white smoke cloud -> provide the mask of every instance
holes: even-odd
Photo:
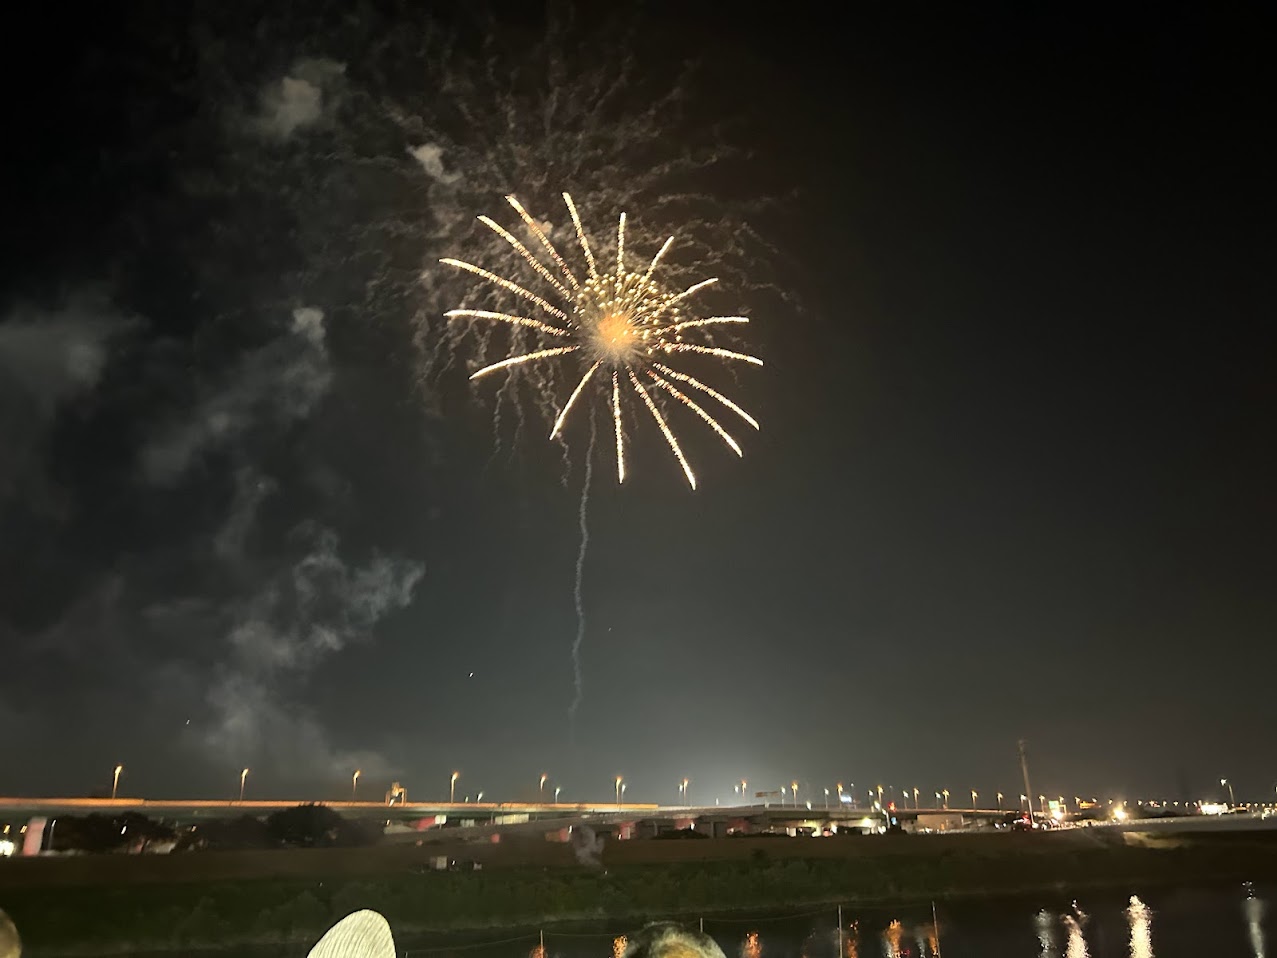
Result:
[[[281,680],[301,678],[326,658],[357,642],[366,641],[382,618],[409,605],[425,569],[417,562],[375,555],[364,565],[351,566],[338,554],[339,539],[333,531],[308,524],[297,532],[310,546],[302,557],[279,573],[241,607],[226,638],[232,655],[206,696],[214,717],[204,739],[207,745],[230,761],[288,758],[301,772],[358,766],[366,770],[389,765],[372,753],[346,754],[331,748],[323,729],[308,710],[290,705],[277,692]]]
[[[110,356],[111,339],[129,328],[130,322],[104,309],[76,306],[51,314],[22,309],[0,323],[0,461],[0,501],[21,490],[29,506],[44,506],[52,496],[41,460],[47,433],[65,406],[92,393],[99,383]]]
[[[301,59],[296,61],[288,74],[266,86],[260,93],[259,112],[251,123],[261,134],[275,139],[286,140],[299,130],[315,125],[324,117],[325,111],[340,97],[345,70],[344,65],[328,59]]]
[[[461,176],[458,172],[448,173],[444,167],[442,147],[431,142],[409,149],[409,153],[420,165],[429,177],[443,184],[451,184],[460,180]]]
[[[382,754],[369,750],[344,750],[333,747],[326,731],[310,710],[283,700],[269,683],[253,676],[231,671],[220,675],[208,693],[207,700],[215,715],[214,725],[205,734],[205,744],[231,764],[267,762],[275,778],[308,780],[349,774],[351,768],[359,768],[369,777],[388,777],[396,771]]]
[[[0,324],[0,371],[6,380],[37,401],[39,408],[46,414],[52,413],[60,403],[92,389],[97,384],[108,359],[108,340],[127,326],[128,322],[117,317],[75,309],[53,314],[40,315],[24,311]]]
[[[326,393],[333,377],[325,342],[324,315],[320,309],[309,307],[295,310],[290,334],[279,338],[243,359],[233,374],[221,386],[205,397],[185,422],[164,432],[162,436],[148,445],[142,452],[142,472],[154,484],[167,485],[177,481],[204,451],[228,444],[265,417],[281,427],[306,417]]]
[[[246,540],[256,519],[258,511],[263,501],[277,489],[276,483],[249,467],[244,467],[236,472],[236,491],[229,514],[214,539],[214,552],[223,559],[232,559],[243,554]]]

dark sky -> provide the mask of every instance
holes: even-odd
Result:
[[[4,162],[8,186],[0,263],[0,721],[7,733],[0,792],[87,794],[124,763],[123,790],[152,797],[231,794],[245,765],[257,795],[340,796],[358,766],[367,795],[401,779],[412,797],[442,797],[456,768],[462,794],[528,798],[544,770],[570,799],[605,798],[621,773],[634,800],[673,801],[685,775],[700,801],[799,780],[807,797],[836,782],[1019,794],[1016,739],[1029,739],[1035,791],[1138,797],[1207,797],[1226,775],[1244,797],[1273,796],[1277,590],[1272,317],[1274,148],[1259,26],[1185,5],[989,6],[940,17],[924,7],[847,7],[834,19],[776,7],[766,20],[639,8],[549,34],[540,9],[495,10],[495,24],[380,5],[299,5],[231,16],[142,5],[67,29],[33,28]],[[595,453],[585,573],[584,701],[572,727],[573,574],[587,430],[579,423],[566,460],[517,393],[506,405],[459,373],[474,357],[446,352],[437,317],[465,291],[431,264],[515,187],[547,210],[562,181],[606,210],[687,189],[725,216],[706,256],[735,280],[764,369],[742,371],[731,391],[763,421],[738,462],[706,431],[683,427],[702,485],[693,494],[651,428],[635,429],[631,479],[617,489],[608,455]],[[498,107],[559,88],[561,121],[508,122]],[[624,71],[620,92],[597,112],[584,76]],[[746,217],[765,242],[735,249]],[[644,111],[677,86],[677,110]]]

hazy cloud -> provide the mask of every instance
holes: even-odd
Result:
[[[183,423],[168,428],[142,451],[142,471],[151,482],[165,486],[178,480],[204,451],[228,444],[264,418],[281,427],[306,417],[322,398],[331,383],[331,369],[325,342],[324,313],[310,307],[294,310],[291,331],[242,359],[233,373],[218,388],[210,392]]]
[[[332,60],[307,58],[296,61],[288,74],[266,86],[260,94],[259,111],[252,124],[263,134],[276,139],[287,139],[299,130],[316,124],[324,115],[325,110],[340,96],[345,70],[343,65]]]
[[[266,753],[276,756],[282,750],[309,767],[375,767],[375,755],[353,756],[336,753],[328,746],[324,730],[306,710],[290,705],[278,692],[277,682],[300,676],[351,643],[366,640],[383,617],[408,606],[424,570],[421,563],[376,555],[362,566],[351,566],[338,553],[338,537],[330,530],[308,525],[297,534],[310,545],[305,554],[278,574],[241,607],[227,637],[232,655],[206,696],[215,718],[205,742],[229,760],[243,760]]]
[[[445,170],[443,160],[443,148],[437,144],[428,143],[409,149],[409,153],[421,166],[428,176],[442,183],[449,184],[457,182],[461,178],[458,172],[449,173]]]
[[[0,500],[23,488],[30,506],[44,502],[47,495],[42,452],[47,431],[51,428],[60,410],[67,404],[94,391],[109,359],[111,338],[128,328],[130,322],[106,310],[77,307],[45,314],[23,309],[0,323],[0,447]]]

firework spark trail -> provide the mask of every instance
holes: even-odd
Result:
[[[590,435],[585,462],[585,472],[578,514],[580,541],[575,569],[574,600],[577,622],[577,629],[571,652],[574,684],[574,695],[568,710],[570,724],[574,723],[577,710],[583,698],[583,677],[580,654],[585,634],[586,623],[582,595],[584,566],[589,540],[587,516],[596,430],[594,416],[590,415]]]
[[[562,305],[556,305],[521,284],[477,265],[452,258],[440,259],[443,264],[466,271],[529,302],[562,321],[562,326],[516,314],[491,310],[455,309],[448,316],[504,322],[515,333],[507,356],[472,373],[472,380],[497,370],[519,368],[541,359],[561,359],[575,352],[584,369],[568,399],[555,416],[549,438],[559,438],[577,402],[601,365],[612,374],[611,410],[615,429],[618,482],[624,482],[626,471],[620,385],[623,378],[653,418],[693,490],[698,483],[667,414],[672,399],[689,410],[716,432],[738,456],[743,450],[713,416],[669,381],[674,378],[702,391],[758,427],[758,422],[713,388],[659,363],[657,358],[676,353],[763,365],[755,356],[710,344],[684,341],[684,335],[693,331],[708,336],[711,327],[749,323],[748,317],[737,315],[687,316],[685,301],[718,281],[714,278],[697,281],[679,291],[652,278],[673,240],[666,239],[642,273],[628,271],[625,258],[627,214],[620,212],[615,235],[615,267],[601,275],[578,212],[570,194],[563,194],[590,277],[580,285],[545,232],[513,195],[506,198],[572,286],[570,291],[527,246],[486,215],[478,219],[501,238],[554,291]],[[571,345],[527,351],[518,335],[528,330],[574,341]],[[560,362],[532,372],[545,396]],[[646,389],[640,377],[649,377],[657,389]]]

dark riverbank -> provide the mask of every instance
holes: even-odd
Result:
[[[311,942],[338,918],[360,907],[382,911],[401,939],[443,930],[527,928],[553,922],[602,919],[633,923],[651,917],[845,903],[893,902],[1117,886],[1277,879],[1277,836],[1265,832],[1164,837],[1152,844],[1081,831],[1057,835],[901,836],[855,839],[743,839],[690,842],[625,842],[605,849],[603,872],[561,863],[562,848],[549,849],[556,862],[540,862],[545,847],[464,846],[466,858],[487,858],[483,871],[435,873],[422,868],[435,848],[352,849],[327,852],[209,853],[167,857],[10,861],[0,864],[0,905],[14,918],[30,956],[129,954]]]

